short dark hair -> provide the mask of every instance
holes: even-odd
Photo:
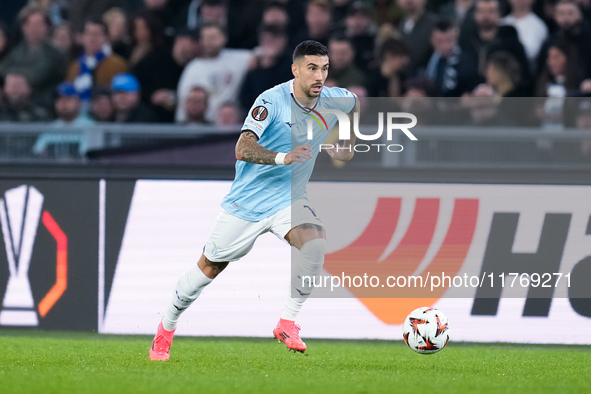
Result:
[[[388,54],[394,56],[411,56],[411,52],[409,47],[402,41],[398,39],[390,38],[383,42],[379,49],[379,55],[380,61],[384,59],[385,55]]]
[[[449,19],[442,18],[442,19],[437,20],[433,26],[433,31],[447,32],[448,31],[456,27],[455,26]]]
[[[266,24],[260,26],[258,33],[261,34],[265,33],[269,34],[274,37],[287,37],[287,33],[284,27],[280,25],[276,24]]]
[[[108,28],[106,24],[102,19],[96,17],[92,17],[85,20],[83,25],[82,26],[82,31],[80,32],[84,32],[86,25],[90,24],[95,25],[99,25],[103,31],[104,35],[108,37]]]
[[[306,40],[297,45],[293,53],[293,60],[294,62],[299,58],[306,56],[306,55],[311,56],[328,56],[328,50],[326,46],[316,41],[312,40]]]
[[[352,45],[353,45],[352,42],[347,35],[343,32],[337,32],[329,37],[329,42],[333,41],[340,42],[346,42]]]
[[[420,90],[424,92],[426,96],[431,97],[435,97],[435,87],[432,81],[424,76],[415,76],[417,77],[412,77],[408,79],[405,83],[405,90],[407,91],[413,89]]]
[[[21,28],[28,21],[29,17],[35,14],[41,14],[45,23],[50,28],[52,25],[51,21],[47,13],[44,8],[38,5],[27,5],[19,11],[17,15],[17,19]]]

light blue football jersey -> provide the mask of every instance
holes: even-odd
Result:
[[[294,146],[305,144],[311,145],[313,157],[301,163],[295,162],[290,165],[266,165],[251,163],[239,160],[236,164],[236,174],[229,194],[224,197],[221,204],[222,208],[233,215],[248,221],[259,221],[272,215],[289,206],[291,202],[306,196],[306,185],[311,175],[320,147],[337,122],[337,116],[330,114],[320,114],[323,109],[337,109],[347,114],[355,108],[355,97],[348,90],[336,87],[323,87],[319,98],[312,109],[302,107],[293,95],[293,79],[265,91],[256,99],[245,120],[242,131],[253,131],[259,138],[258,143],[267,149],[288,154]],[[314,129],[312,141],[307,139],[306,127],[309,119],[313,119]]]

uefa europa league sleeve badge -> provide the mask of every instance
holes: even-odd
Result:
[[[4,199],[0,199],[0,217],[9,270],[9,276],[0,314],[0,325],[38,326],[38,319],[28,274],[33,248],[43,204],[44,197],[38,190],[31,186],[23,185],[9,190],[5,194]]]

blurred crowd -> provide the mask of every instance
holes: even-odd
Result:
[[[330,69],[326,84],[348,88],[361,97],[458,97],[476,114],[484,112],[480,105],[470,104],[469,98],[537,97],[556,98],[591,95],[591,0],[267,0],[0,0],[0,121],[53,121],[57,124],[89,125],[94,122],[208,124],[222,126],[240,124],[256,97],[266,89],[291,79],[291,53],[301,40],[314,39],[328,46],[330,55]],[[591,102],[581,100],[581,110],[591,114]]]

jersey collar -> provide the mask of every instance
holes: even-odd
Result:
[[[297,99],[294,94],[294,89],[293,85],[296,79],[292,79],[289,83],[290,93],[292,99],[295,104],[301,109],[305,112],[308,113],[315,109],[317,107],[320,100],[320,95],[317,99],[313,107],[306,107],[300,104],[300,103]]]

